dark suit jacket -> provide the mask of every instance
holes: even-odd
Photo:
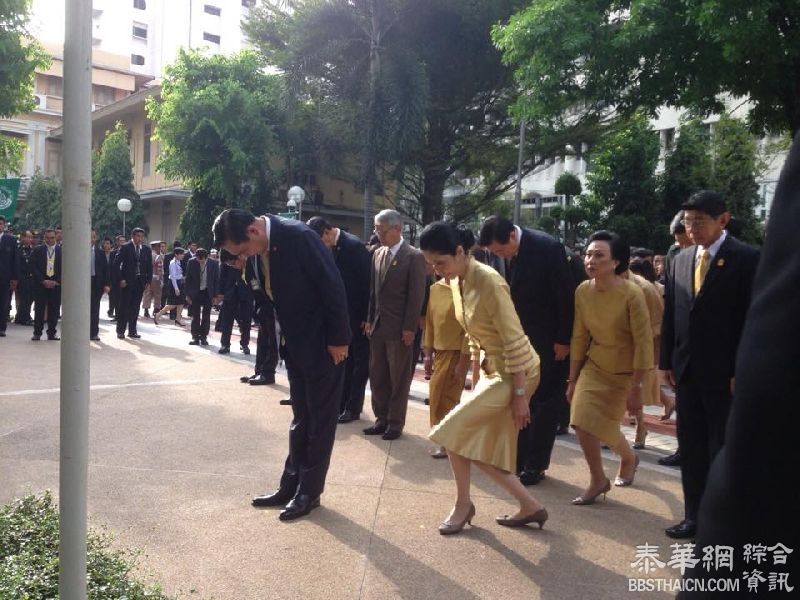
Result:
[[[186,296],[194,301],[200,291],[201,275],[200,264],[199,259],[194,258],[188,261],[185,276],[185,288]],[[220,273],[219,264],[215,261],[208,259],[206,261],[206,282],[210,301],[218,294]]]
[[[385,339],[400,340],[403,331],[417,332],[427,281],[424,257],[420,251],[404,241],[388,268],[382,281],[376,281],[380,274],[380,267],[385,255],[390,252],[390,247],[382,246],[373,253],[371,273],[369,314],[368,322],[372,325],[372,336],[377,339]]]
[[[8,283],[10,281],[19,279],[19,269],[18,244],[16,239],[12,234],[5,232],[0,240],[0,282]]]
[[[359,238],[340,229],[339,239],[333,250],[335,262],[344,283],[347,298],[348,312],[351,330],[354,336],[360,334],[361,323],[366,322],[369,305],[370,265],[370,254]]]
[[[130,241],[120,247],[113,267],[118,281],[125,280],[127,285],[131,285],[136,278],[136,263],[137,259],[134,241]],[[139,257],[139,280],[142,286],[151,282],[152,276],[152,253],[148,245],[142,244],[140,248]]]
[[[34,279],[37,284],[41,284],[45,280],[49,278],[46,276],[47,268],[47,248],[45,244],[41,244],[33,250],[31,257],[30,264],[31,271]],[[61,246],[55,245],[55,254],[54,275],[51,279],[61,283],[62,267],[62,257]]]
[[[694,298],[694,262],[697,246],[692,246],[681,251],[672,261],[665,291],[665,309],[662,323],[660,369],[672,369],[677,382],[690,375],[698,385],[710,389],[725,389],[733,376],[737,350],[750,300],[752,284],[759,258],[759,251],[728,235],[713,259],[699,294]]]
[[[95,274],[94,287],[92,293],[101,294],[104,287],[111,285],[111,270],[108,264],[105,254],[102,249],[96,247],[93,249],[95,256]]]
[[[223,296],[225,302],[233,302],[236,298],[237,281],[241,281],[241,270],[235,268],[227,264],[222,263],[220,267],[220,271],[218,287],[218,294]]]
[[[570,272],[564,247],[549,235],[539,231],[523,229],[518,253],[513,261],[509,281],[512,299],[524,330],[538,354],[545,360],[553,356],[553,343],[570,345],[574,314],[575,279]]]
[[[345,288],[331,252],[322,242],[318,234],[301,222],[288,220],[269,215],[270,224],[269,243],[269,260],[270,286],[275,308],[291,361],[310,373],[321,364],[334,364],[327,351],[327,346],[346,346],[350,344],[351,337]]]
[[[745,544],[764,544],[770,547],[779,542],[794,550],[786,564],[773,566],[771,552],[767,552],[767,563],[754,567],[764,572],[790,572],[789,585],[797,586],[798,549],[800,545],[798,510],[800,503],[800,455],[797,442],[797,425],[800,414],[797,392],[800,388],[800,313],[797,309],[797,292],[800,279],[800,254],[797,250],[797,233],[800,228],[800,135],[796,137],[777,186],[760,263],[753,286],[751,305],[742,334],[736,368],[736,386],[726,431],[726,441],[712,465],[700,510],[695,548],[727,544],[734,548],[734,573],[729,575],[727,569],[706,571],[700,562],[684,576],[688,578],[707,578],[726,577],[753,570],[755,563],[746,564],[742,559]],[[725,598],[790,597],[786,592],[768,593],[767,582],[760,583],[758,596],[747,593],[746,581],[741,581],[740,593],[724,593]],[[679,598],[721,598],[723,594],[710,592],[680,593]]]

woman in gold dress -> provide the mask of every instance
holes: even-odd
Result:
[[[485,354],[483,365],[485,376],[478,382],[473,396],[461,402],[432,430],[429,437],[447,450],[457,489],[456,503],[446,520],[439,527],[440,534],[446,535],[460,532],[475,517],[475,508],[470,496],[470,470],[474,464],[519,501],[519,510],[514,514],[495,518],[500,525],[518,527],[536,522],[541,528],[548,517],[546,509],[527,490],[515,475],[518,432],[530,422],[529,399],[539,383],[539,360],[522,328],[510,296],[508,285],[496,271],[468,256],[469,236],[448,223],[437,222],[427,226],[420,236],[420,245],[427,261],[444,277],[451,280],[451,289],[456,317],[468,335],[471,357],[475,361],[479,360],[481,349]]]
[[[571,406],[571,424],[575,429],[590,471],[590,482],[584,493],[573,500],[576,505],[593,504],[597,497],[610,491],[611,483],[604,473],[600,444],[605,443],[622,458],[615,482],[616,487],[632,485],[638,459],[620,429],[620,422],[627,408],[633,415],[641,406],[642,381],[653,365],[653,345],[649,314],[642,289],[621,276],[628,268],[630,249],[615,233],[600,231],[590,235],[585,256],[586,270],[591,279],[582,283],[575,292],[575,316],[570,354],[570,374],[567,390],[567,399]]]
[[[422,346],[424,352],[426,377],[430,377],[429,392],[430,426],[435,426],[458,404],[463,391],[467,372],[470,362],[468,339],[455,314],[452,292],[449,281],[443,278],[433,284],[430,288]],[[446,450],[441,446],[430,454],[434,458],[447,458]]]

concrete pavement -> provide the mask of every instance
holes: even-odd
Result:
[[[309,518],[291,523],[279,523],[276,510],[250,508],[250,496],[274,489],[286,454],[291,409],[277,404],[289,392],[285,376],[279,375],[276,386],[254,387],[240,384],[237,377],[251,372],[252,356],[216,355],[218,336],[212,333],[211,347],[188,346],[189,333],[171,325],[156,326],[142,320],[140,340],[116,340],[111,323],[101,318],[101,343],[92,343],[92,377],[89,504],[91,526],[108,528],[120,547],[142,549],[141,570],[180,596],[243,600],[275,598],[545,598],[549,599],[638,597],[628,590],[628,578],[640,576],[632,566],[637,544],[658,545],[668,558],[670,542],[662,531],[682,515],[678,471],[654,464],[670,447],[647,449],[632,488],[613,488],[606,501],[590,507],[573,507],[570,502],[584,487],[588,475],[574,436],[559,437],[548,479],[533,489],[551,515],[544,529],[509,530],[494,524],[494,516],[515,510],[512,500],[479,472],[474,475],[475,526],[455,537],[441,537],[435,529],[453,504],[454,488],[447,461],[429,459],[427,407],[413,401],[405,436],[391,443],[361,435],[367,420],[340,426],[322,506]],[[30,342],[31,328],[9,325],[8,336],[0,341],[0,504],[25,494],[58,489],[58,420],[59,342]],[[608,475],[613,478],[617,464],[611,457],[606,462]],[[675,570],[665,569],[660,576],[675,577]]]

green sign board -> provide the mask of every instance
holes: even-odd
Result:
[[[297,220],[299,215],[298,212],[286,212],[284,213],[278,213],[278,216],[282,218],[288,219],[292,219]]]
[[[0,213],[5,217],[7,221],[12,221],[14,217],[20,185],[20,178],[6,179],[4,178],[0,180]]]

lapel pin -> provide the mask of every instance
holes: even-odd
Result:
[[[723,267],[725,262],[724,258],[720,258],[719,260],[718,258],[717,265],[719,267]]]
[[[398,264],[397,261],[398,260],[394,260],[391,264],[392,266],[396,266]]]

